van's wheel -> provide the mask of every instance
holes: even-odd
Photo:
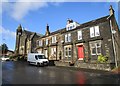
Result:
[[[27,62],[29,66],[30,64],[29,60],[28,62]]]
[[[42,63],[41,66],[44,67],[44,63]]]
[[[37,63],[37,66],[40,67],[40,63]]]

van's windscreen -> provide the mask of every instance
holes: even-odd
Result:
[[[46,59],[44,55],[38,55],[38,58],[41,59]]]

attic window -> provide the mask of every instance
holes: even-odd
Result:
[[[70,30],[74,27],[70,26]]]
[[[75,27],[73,24],[73,29]]]
[[[67,30],[69,30],[69,27],[67,27]]]

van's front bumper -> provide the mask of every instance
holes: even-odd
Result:
[[[44,61],[43,63],[46,67],[49,63],[48,61]]]

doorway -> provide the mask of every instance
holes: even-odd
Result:
[[[83,60],[84,56],[84,46],[83,45],[79,45],[78,48],[78,58],[79,60]]]

